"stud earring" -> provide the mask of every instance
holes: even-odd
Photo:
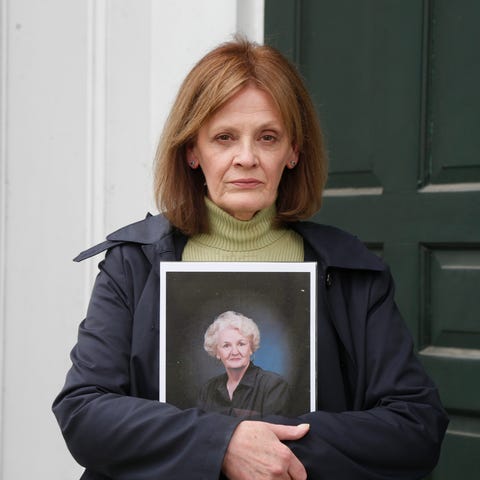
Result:
[[[189,164],[191,168],[195,168],[197,164],[196,161],[192,160],[189,162]]]
[[[296,163],[297,162],[293,160],[291,161],[290,162],[290,166],[291,168],[295,167]]]

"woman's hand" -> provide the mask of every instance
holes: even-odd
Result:
[[[303,480],[307,478],[306,470],[302,464],[289,448],[280,441],[287,440],[297,440],[303,437],[309,430],[309,424],[304,424],[296,426],[278,425],[255,421],[243,421],[237,427],[231,439],[224,458],[222,472],[231,480],[268,480],[272,479]]]

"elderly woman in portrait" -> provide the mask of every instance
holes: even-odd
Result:
[[[352,235],[338,229],[306,220],[320,208],[327,167],[322,134],[312,101],[296,68],[275,49],[240,39],[216,47],[196,64],[181,86],[164,129],[156,156],[155,192],[160,213],[111,233],[104,242],[79,255],[78,261],[108,249],[95,284],[85,320],[80,324],[77,343],[71,354],[72,367],[53,407],[71,453],[86,470],[81,480],[217,479],[223,475],[231,480],[286,479],[384,480],[417,479],[426,476],[436,464],[448,420],[434,385],[414,353],[413,341],[395,303],[393,279],[387,266]],[[252,420],[194,408],[184,410],[159,400],[159,264],[164,261],[234,261],[317,262],[317,410],[294,417],[274,415]]]
[[[240,313],[228,311],[219,315],[206,331],[205,336],[204,347],[208,354],[222,362],[226,373],[210,379],[200,390],[198,402],[198,406],[206,411],[215,411],[229,415],[247,418],[260,418],[266,415],[277,414],[288,414],[289,395],[287,382],[279,375],[273,372],[266,371],[253,364],[251,357],[260,345],[260,333],[258,327],[254,321]]]

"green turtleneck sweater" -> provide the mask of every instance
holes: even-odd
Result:
[[[209,234],[200,234],[192,236],[188,241],[182,255],[182,261],[254,261],[299,262],[304,260],[303,238],[292,230],[284,228],[275,229],[272,225],[276,212],[275,205],[259,212],[250,220],[246,221],[237,220],[206,198],[206,203],[210,228]]]

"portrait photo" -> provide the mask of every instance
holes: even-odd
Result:
[[[274,414],[297,415],[314,410],[316,401],[315,371],[316,347],[315,343],[316,313],[315,285],[316,263],[224,262],[161,262],[160,312],[160,399],[183,409],[199,406],[207,411],[212,410],[235,416],[260,417]],[[245,390],[237,389],[231,404],[225,386],[231,378],[227,373],[239,371],[241,365],[246,365],[250,362],[242,381]],[[221,352],[237,342],[240,350],[228,358]],[[222,389],[227,400],[222,400]]]

